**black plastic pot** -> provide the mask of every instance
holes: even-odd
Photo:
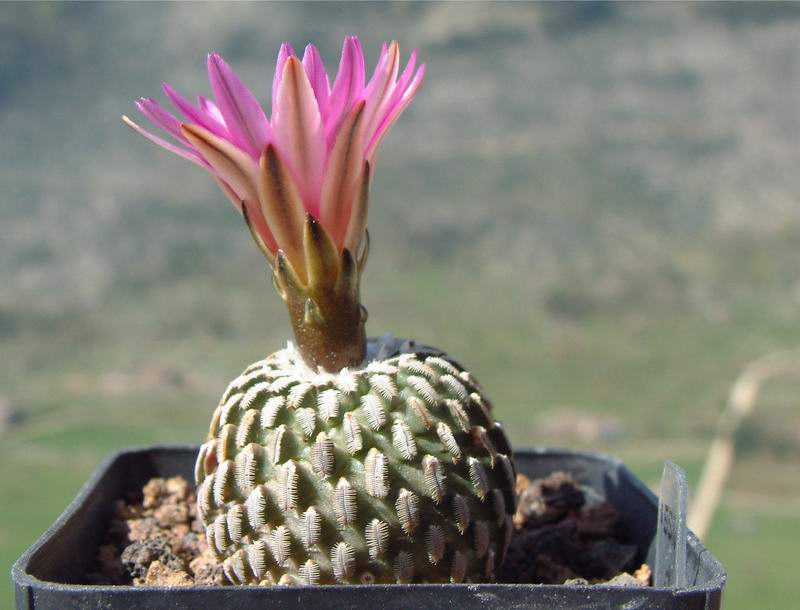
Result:
[[[487,608],[552,610],[567,609],[719,609],[726,576],[721,565],[691,532],[687,541],[687,588],[680,590],[632,587],[503,584],[327,586],[317,587],[187,587],[183,588],[81,585],[93,562],[97,545],[102,539],[113,510],[113,502],[127,491],[140,489],[149,478],[182,475],[191,481],[197,448],[182,446],[127,450],[108,457],[56,522],[12,567],[17,610],[128,609],[234,608],[240,610],[271,608],[370,608],[390,609]],[[606,455],[558,450],[519,450],[515,455],[518,471],[535,478],[557,470],[567,470],[621,511],[632,542],[647,552],[638,559],[654,564],[657,499],[619,460]]]

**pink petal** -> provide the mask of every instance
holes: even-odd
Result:
[[[320,220],[325,228],[330,234],[337,248],[341,251],[350,217],[354,199],[358,186],[358,180],[363,164],[363,148],[364,142],[362,121],[365,102],[361,101],[353,108],[344,121],[331,151],[322,192],[322,204]]]
[[[253,94],[219,55],[213,53],[208,55],[208,67],[209,79],[219,108],[225,120],[225,124],[236,145],[249,153],[254,159],[258,159],[270,136],[269,123],[258,101]]]
[[[397,76],[399,65],[399,46],[394,40],[376,68],[373,76],[366,88],[364,93],[366,101],[365,114],[365,134],[370,140],[382,117],[382,111],[390,98]]]
[[[231,189],[240,202],[244,202],[247,207],[249,217],[252,218],[259,233],[273,253],[277,250],[276,242],[272,234],[261,216],[258,192],[259,169],[257,164],[249,155],[226,140],[219,138],[201,127],[194,125],[182,124],[182,133],[202,155],[213,169],[215,175]],[[232,200],[231,194],[223,189]]]
[[[323,62],[317,49],[312,43],[306,47],[302,62],[315,96],[320,113],[321,118],[324,124],[327,111],[328,101],[330,90],[328,78]]]
[[[412,100],[420,86],[424,78],[425,72],[425,64],[421,64],[412,80],[392,108],[388,109],[384,118],[378,126],[374,134],[365,148],[365,156],[370,161],[370,165],[374,168],[375,156],[378,146],[389,129]]]
[[[210,118],[219,124],[223,129],[225,125],[223,116],[219,109],[213,101],[201,95],[197,97],[198,107]]]
[[[297,184],[307,211],[316,217],[319,217],[320,194],[324,172],[326,151],[321,120],[315,97],[307,76],[299,60],[295,57],[289,57],[285,64],[277,95],[277,102],[273,118],[273,132],[276,145],[283,159],[288,165]]]
[[[341,58],[339,67],[329,99],[329,104],[325,130],[326,140],[329,149],[333,146],[333,142],[344,118],[351,109],[353,104],[362,96],[365,78],[364,57],[359,40],[354,36],[346,39],[343,45]]]
[[[161,107],[155,100],[148,98],[140,98],[135,104],[140,111],[154,124],[162,129],[179,141],[188,145],[188,142],[182,134],[180,130],[180,122],[170,113]]]
[[[184,135],[209,164],[213,168],[216,175],[227,183],[236,193],[240,200],[248,200],[257,201],[257,184],[258,166],[247,154],[226,140],[219,138],[203,128],[195,125],[183,124],[182,131]]]
[[[417,51],[415,48],[410,56],[405,69],[393,87],[391,92],[384,106],[380,111],[381,123],[397,104],[407,88],[409,83],[414,75],[414,70],[416,66]]]
[[[198,153],[193,150],[189,150],[166,141],[159,137],[154,135],[140,127],[126,116],[123,116],[122,119],[128,126],[148,140],[159,146],[192,162],[205,169],[209,169],[208,165]]]
[[[273,119],[276,113],[277,101],[277,95],[282,77],[283,77],[284,66],[288,58],[296,55],[291,43],[285,42],[280,47],[276,63],[276,66],[273,78],[271,115]]]
[[[189,121],[198,125],[210,131],[216,135],[227,139],[230,137],[222,119],[220,113],[219,122],[205,112],[196,108],[187,99],[182,96],[167,83],[162,83],[162,89],[165,94]]]

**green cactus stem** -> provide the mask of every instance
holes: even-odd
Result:
[[[504,556],[513,528],[511,518],[515,509],[515,474],[508,442],[475,378],[439,352],[394,340],[401,347],[390,357],[378,350],[363,368],[330,374],[310,371],[291,347],[248,367],[226,390],[214,415],[208,437],[197,459],[198,505],[211,550],[222,560],[228,580],[243,584],[287,584],[449,582],[489,582]]]

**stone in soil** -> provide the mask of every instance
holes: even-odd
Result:
[[[103,544],[98,548],[96,570],[88,579],[95,584],[181,586],[200,585],[224,585],[221,566],[207,547],[203,528],[197,517],[194,490],[181,476],[169,479],[152,478],[143,488],[139,499],[119,500],[115,505],[115,513]]]

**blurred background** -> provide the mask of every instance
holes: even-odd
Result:
[[[429,69],[425,86],[383,146],[373,187],[370,224],[374,247],[362,288],[372,333],[414,337],[446,349],[482,379],[517,446],[547,445],[606,451],[621,457],[647,482],[656,486],[665,458],[685,466],[695,487],[731,383],[749,362],[800,343],[800,4],[591,4],[189,4],[3,4],[0,9],[0,567],[6,575],[14,559],[54,520],[105,453],[137,444],[199,442],[223,388],[248,364],[283,346],[291,334],[286,314],[271,285],[265,264],[231,205],[202,170],[151,145],[122,125],[120,114],[136,115],[134,98],[160,95],[162,79],[189,95],[207,92],[205,53],[219,51],[266,103],[279,43],[315,41],[333,72],[344,35],[360,34],[372,66],[382,40],[397,38],[405,52],[416,46]],[[727,608],[778,608],[796,605],[796,542],[800,534],[800,381],[785,374],[764,385],[753,414],[737,431],[737,459],[706,543],[728,569]],[[10,580],[1,578],[0,597],[10,604]]]

